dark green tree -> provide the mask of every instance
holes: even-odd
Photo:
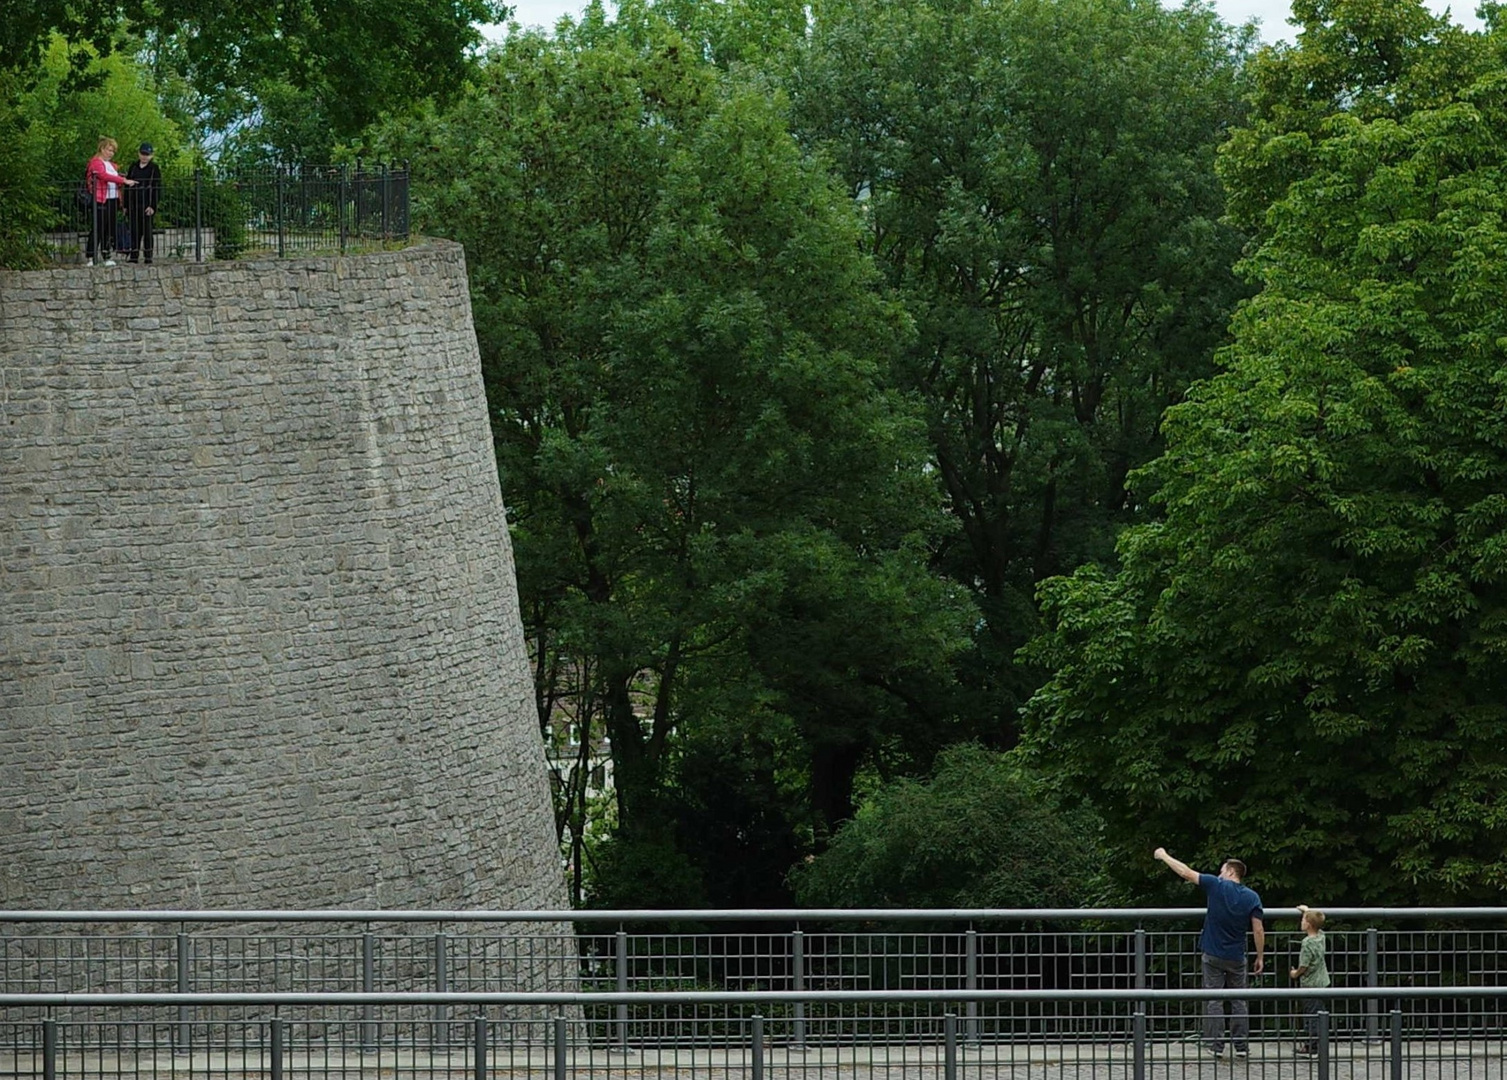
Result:
[[[1101,899],[1104,887],[1103,861],[1097,841],[1101,825],[1093,812],[1062,798],[1012,756],[965,743],[942,751],[931,774],[922,780],[900,779],[878,790],[834,837],[828,850],[794,872],[794,888],[802,904],[816,907],[978,907],[1011,908],[1087,906]]]
[[[1041,677],[1015,654],[1039,629],[1033,593],[1042,578],[1112,555],[1115,535],[1140,509],[1125,496],[1124,477],[1159,451],[1158,420],[1191,380],[1207,374],[1239,288],[1230,272],[1241,238],[1219,222],[1224,203],[1213,169],[1216,148],[1239,115],[1238,75],[1246,41],[1201,5],[1169,10],[1152,0],[920,0],[828,0],[815,6],[815,26],[787,81],[802,138],[828,154],[865,216],[868,247],[919,330],[893,369],[897,384],[923,401],[938,481],[959,527],[938,551],[938,566],[973,593],[984,615],[960,675],[978,736],[1006,746],[1015,739],[1017,710]]]
[[[892,353],[911,331],[902,311],[880,296],[851,205],[789,136],[780,106],[758,79],[726,76],[663,21],[649,17],[627,28],[590,17],[557,39],[518,33],[488,58],[475,92],[455,109],[387,129],[381,145],[416,162],[425,227],[465,241],[503,488],[513,527],[525,625],[535,655],[541,711],[600,717],[614,756],[618,839],[613,866],[668,868],[656,852],[712,849],[685,836],[686,806],[762,783],[766,757],[788,799],[778,827],[792,851],[847,813],[854,757],[932,750],[951,661],[970,617],[967,600],[925,568],[927,553],[945,522],[928,475],[921,429],[906,401],[881,385]],[[780,736],[747,754],[724,735],[758,725]],[[677,776],[696,791],[677,796]]]
[[[1121,539],[1118,575],[1094,568],[1048,582],[1042,593],[1051,628],[1036,653],[1055,673],[1029,709],[1033,755],[1097,803],[1126,866],[1146,870],[1152,847],[1163,843],[1210,864],[1241,851],[1265,884],[1343,902],[1456,902],[1498,895],[1507,878],[1507,690],[1501,661],[1507,637],[1507,385],[1504,380],[1507,152],[1499,135],[1507,118],[1499,37],[1463,35],[1412,3],[1304,4],[1310,18],[1296,47],[1264,56],[1261,105],[1252,128],[1230,140],[1226,175],[1262,238],[1244,266],[1262,290],[1239,314],[1222,372],[1166,415],[1167,452],[1136,479],[1136,490],[1165,509],[1165,521],[1133,528]],[[1278,195],[1257,215],[1262,191]],[[1316,69],[1348,74],[1320,81]]]

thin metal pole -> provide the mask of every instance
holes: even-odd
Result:
[[[434,934],[434,960],[435,988],[437,992],[443,993],[448,991],[447,952],[447,935],[442,932]],[[440,1046],[448,1046],[448,1007],[444,1004],[437,1004],[434,1008],[434,1029],[432,1039],[433,1044]]]
[[[1326,1010],[1320,1010],[1317,1014],[1318,1036],[1317,1080],[1330,1080],[1330,1013]]]
[[[55,1019],[49,1017],[42,1021],[42,1040],[43,1074],[44,1080],[57,1080],[57,1023]]]
[[[1373,989],[1379,985],[1378,931],[1372,926],[1366,933],[1366,986]],[[1379,1042],[1379,1003],[1377,999],[1368,999],[1365,1008],[1366,1019],[1365,1024],[1367,1042]]]
[[[479,1014],[474,1018],[473,1041],[473,1080],[487,1080],[487,1039],[488,1023],[485,1014]]]
[[[1133,1017],[1133,1065],[1132,1080],[1146,1080],[1146,1013],[1138,1008]]]
[[[1144,927],[1137,927],[1134,932],[1134,984],[1136,989],[1144,989],[1147,984],[1147,935]]]
[[[203,262],[202,228],[203,224],[202,191],[202,170],[196,166],[194,170],[194,197],[195,201],[194,230],[195,262]]]
[[[403,207],[402,220],[402,231],[401,238],[407,240],[410,234],[411,226],[411,206],[410,202],[411,184],[411,174],[409,162],[405,159],[403,166],[403,176],[401,194]]]
[[[275,215],[277,238],[277,251],[280,258],[285,256],[285,233],[283,213],[284,194],[283,189],[283,171],[281,165],[276,165],[275,170]]]
[[[342,255],[346,253],[347,237],[347,223],[346,206],[348,198],[349,176],[349,165],[344,163],[341,167],[338,194],[339,251]]]
[[[390,229],[389,212],[391,195],[390,172],[388,164],[384,162],[381,166],[381,179],[382,189],[381,206],[382,238],[384,245],[388,242]]]
[[[367,931],[362,937],[362,993],[370,993],[374,991],[375,979],[375,936]],[[377,1041],[376,1027],[374,1021],[374,1006],[367,1004],[362,1006],[362,1044],[364,1050],[374,1049]]]
[[[555,1017],[553,1026],[554,1034],[553,1042],[554,1060],[554,1080],[566,1080],[567,1068],[566,1040],[567,1036],[566,1019],[564,1015],[557,1013]]]
[[[616,983],[617,991],[621,993],[628,992],[628,952],[626,931],[620,928],[615,934]],[[628,1049],[628,1013],[626,1004],[619,1004],[616,1008],[618,1044],[621,1051],[626,1053]]]
[[[764,1019],[761,1014],[755,1013],[751,1018],[751,1050],[752,1054],[751,1071],[751,1080],[763,1080],[764,1070],[764,1050],[763,1025]]]
[[[284,1064],[284,1022],[282,1018],[274,1016],[270,1022],[270,1035],[271,1039],[270,1058],[270,1072],[271,1080],[283,1080]]]
[[[949,1011],[944,1016],[944,1080],[957,1080],[957,1017],[955,1013]]]
[[[805,990],[804,955],[804,932],[796,928],[792,933],[792,985],[794,990],[798,992]],[[798,1001],[793,1004],[793,1041],[796,1048],[805,1048],[806,1025],[805,1002]]]
[[[970,991],[976,990],[978,981],[978,932],[970,926],[965,935],[965,988]],[[966,1002],[966,1022],[965,1037],[968,1043],[972,1044],[978,1041],[977,1003],[974,999]]]
[[[1390,1080],[1403,1080],[1403,1020],[1401,1008],[1393,1008],[1390,1013]]]
[[[188,934],[180,932],[176,938],[177,993],[184,994],[191,992],[192,939]],[[181,1053],[188,1051],[190,1037],[189,1010],[187,1006],[179,1006],[177,1012],[177,1051]]]

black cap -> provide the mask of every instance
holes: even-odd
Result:
[[[138,149],[140,154],[149,156],[154,154],[154,149],[151,143],[147,142],[143,142]]]

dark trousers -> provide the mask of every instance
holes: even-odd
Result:
[[[94,258],[97,252],[102,258],[109,258],[114,250],[118,203],[119,199],[109,199],[103,202],[95,202],[91,225],[86,244],[86,258]]]
[[[146,206],[128,205],[128,219],[132,241],[130,260],[134,262],[142,255],[147,263],[153,262],[153,236],[152,227],[154,216],[146,214]]]
[[[1306,1040],[1303,1046],[1308,1050],[1317,1051],[1319,1038],[1319,1023],[1318,1016],[1319,1012],[1326,1009],[1327,1003],[1324,999],[1314,998],[1304,998],[1302,1002],[1303,1024]]]
[[[1204,954],[1202,963],[1203,989],[1247,989],[1246,960],[1228,960]],[[1225,1020],[1224,1001],[1211,999],[1205,1003],[1204,1038],[1209,1047],[1217,1052],[1222,1049]],[[1229,1028],[1232,1043],[1237,1051],[1247,1049],[1249,1029],[1248,1004],[1243,998],[1230,1001]]]

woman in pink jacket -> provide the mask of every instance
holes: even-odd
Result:
[[[117,148],[116,139],[104,137],[99,140],[97,153],[89,162],[86,173],[86,181],[93,198],[91,227],[86,246],[86,265],[93,266],[98,253],[102,266],[114,266],[113,251],[120,189],[124,186],[134,186],[135,182],[127,179],[118,172],[112,160]]]

